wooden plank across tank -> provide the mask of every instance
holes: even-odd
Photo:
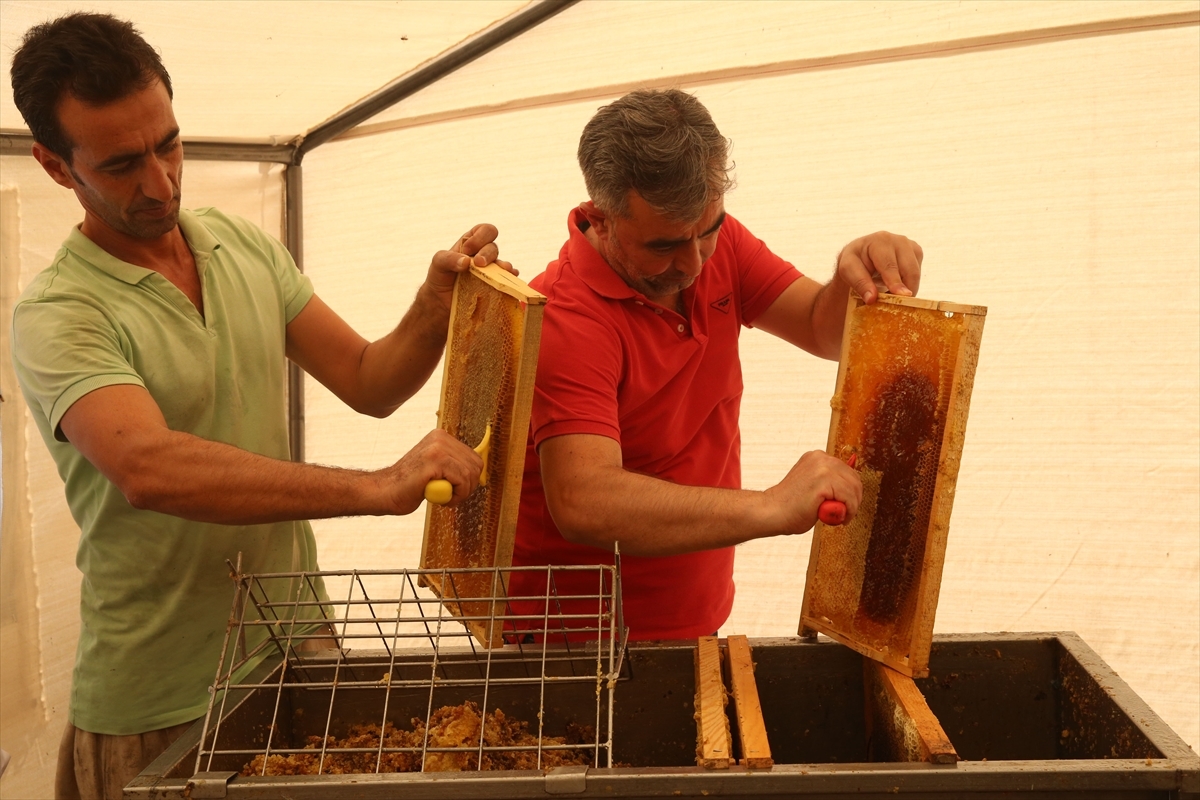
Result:
[[[455,285],[437,426],[474,448],[491,426],[491,438],[487,461],[488,481],[459,505],[450,507],[428,503],[421,558],[422,569],[504,568],[511,565],[543,311],[546,298],[495,264],[461,273]],[[457,573],[422,575],[421,583],[433,589],[453,615],[470,618],[465,624],[484,647],[502,645],[503,633],[495,619],[504,614],[503,575],[495,572]]]
[[[827,453],[847,460],[854,454],[865,491],[856,518],[842,526],[815,526],[800,623],[800,634],[812,636],[818,631],[913,678],[926,675],[948,532],[986,308],[883,294],[872,306],[853,295],[849,299],[832,414]]]
[[[957,764],[959,757],[937,718],[929,707],[923,695],[912,679],[874,660],[863,658],[866,723],[869,756],[873,762],[920,762],[945,765]]]

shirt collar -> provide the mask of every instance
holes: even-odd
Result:
[[[586,218],[578,207],[571,211],[568,222],[569,238],[567,245],[568,258],[585,284],[600,296],[616,300],[636,298],[645,299],[643,295],[632,288],[618,275],[588,239],[585,232]]]
[[[129,284],[137,284],[155,271],[126,262],[108,253],[83,234],[77,225],[71,231],[63,246],[83,260],[115,278]],[[220,243],[192,211],[181,208],[179,216],[179,225],[184,237],[196,258],[198,268],[203,269],[202,262],[206,263],[211,254],[220,247]]]

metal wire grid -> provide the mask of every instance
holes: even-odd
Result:
[[[231,574],[237,587],[197,754],[196,772],[210,771],[217,756],[250,760],[261,754],[264,775],[271,755],[317,754],[318,774],[324,774],[327,754],[375,753],[375,772],[379,771],[385,753],[419,753],[423,766],[429,753],[464,753],[464,747],[431,747],[429,740],[435,687],[483,687],[479,735],[474,751],[476,770],[482,767],[484,753],[536,750],[537,768],[542,769],[544,751],[592,751],[592,766],[613,766],[613,695],[624,666],[628,632],[622,621],[619,553],[612,566],[566,566],[493,568],[368,570],[244,574],[231,563]],[[537,745],[496,746],[484,742],[491,689],[511,686],[535,686],[537,694]],[[587,744],[544,744],[546,690],[572,684],[588,685],[594,697],[593,739]],[[337,693],[383,689],[378,747],[329,747]],[[281,700],[293,689],[329,689],[330,695],[320,749],[277,746]],[[248,749],[220,747],[221,733],[232,691],[274,691],[274,707],[264,746]],[[393,690],[427,689],[422,747],[386,747],[384,737]],[[506,592],[505,573],[530,572],[545,574],[546,595],[511,597]],[[282,659],[269,684],[238,683],[234,677],[272,654]],[[475,620],[504,631],[504,648],[479,648],[466,625]],[[455,576],[490,572],[491,596],[460,596]],[[595,575],[595,593],[559,594],[558,578],[566,573]],[[437,576],[455,595],[444,600],[417,591],[423,575]],[[348,583],[345,600],[321,599],[320,584],[341,579]],[[512,609],[524,600],[543,612],[521,615]],[[256,628],[267,634],[247,652],[246,641]],[[409,673],[422,667],[428,673],[418,678],[400,677],[400,668]],[[367,583],[393,592],[371,598]],[[484,616],[465,614],[467,605],[491,610]],[[286,582],[285,592],[268,591]]]

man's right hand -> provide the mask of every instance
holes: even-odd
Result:
[[[454,493],[448,505],[455,505],[466,499],[478,485],[479,477],[484,465],[483,460],[475,451],[444,431],[437,429],[428,434],[395,464],[379,472],[386,510],[382,513],[403,515],[413,512],[424,499],[425,488],[430,480],[445,479],[453,485]]]
[[[494,243],[499,231],[494,225],[482,223],[472,227],[447,250],[438,251],[433,257],[424,284],[449,312],[457,275],[473,266],[482,267],[490,263],[494,263],[515,275],[517,271],[511,264],[498,258],[498,246]]]
[[[846,463],[821,451],[811,451],[804,454],[779,484],[766,490],[764,496],[777,520],[778,532],[782,534],[798,534],[809,530],[815,525],[820,505],[827,500],[836,500],[846,504],[846,522],[852,520],[858,509],[862,496],[862,484],[858,473]]]

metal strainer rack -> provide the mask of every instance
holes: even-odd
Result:
[[[566,763],[613,767],[613,703],[616,684],[629,671],[625,659],[627,635],[621,615],[619,555],[613,566],[568,566],[422,570],[406,569],[247,574],[230,564],[237,589],[196,759],[196,774],[230,769],[256,775],[345,773],[368,772],[545,768]],[[524,571],[544,576],[545,596],[511,598],[506,592],[509,574]],[[427,575],[450,587],[491,583],[491,595],[480,597],[478,588],[443,602],[420,585]],[[484,648],[470,635],[469,623],[504,632],[502,647]],[[519,741],[495,741],[497,726],[523,733]],[[446,723],[446,707],[457,707],[455,722]],[[568,581],[573,588],[568,595],[557,588]],[[486,617],[464,612],[488,608]],[[595,591],[579,592],[582,580]],[[403,731],[402,739],[382,734]],[[437,740],[449,731],[453,741]]]

